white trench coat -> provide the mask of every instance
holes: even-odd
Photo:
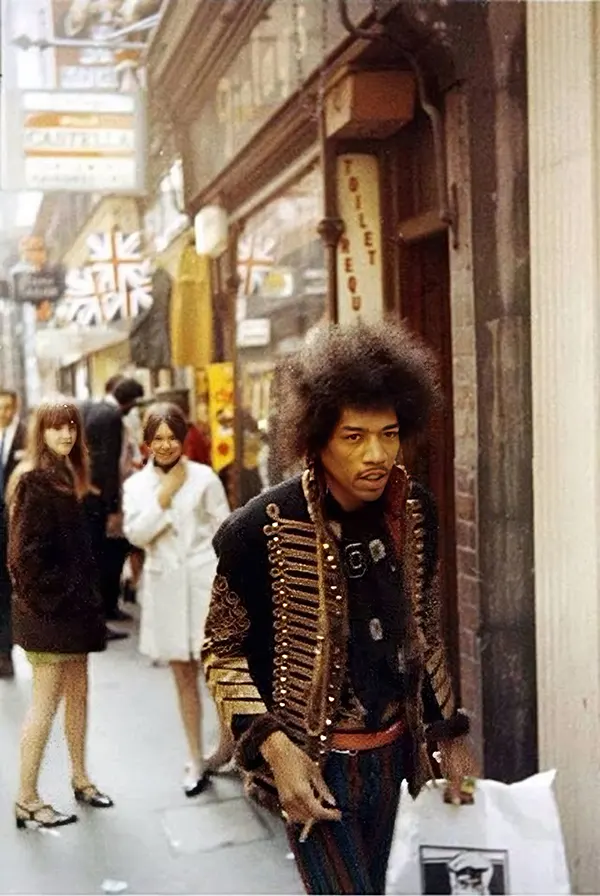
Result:
[[[224,489],[219,478],[209,467],[183,459],[187,472],[186,480],[174,497],[170,509],[162,510],[157,497],[161,484],[161,475],[150,461],[145,468],[125,481],[123,498],[124,532],[130,542],[146,552],[141,585],[141,624],[139,650],[147,656],[165,661],[198,659],[204,635],[204,628],[216,566],[216,558],[211,542],[221,524],[230,513]]]

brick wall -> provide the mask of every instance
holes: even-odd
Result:
[[[457,575],[459,614],[459,633],[461,694],[463,706],[473,715],[473,734],[479,756],[483,754],[482,743],[482,722],[481,718],[482,704],[480,647],[480,601],[478,567],[475,484],[475,476],[471,469],[463,467],[455,467],[457,535]]]
[[[451,247],[451,279],[455,453],[455,490],[460,671],[462,704],[472,716],[473,737],[479,757],[483,756],[481,666],[480,657],[480,609],[477,504],[477,471],[478,449],[477,414],[477,382],[474,293],[472,270],[470,164],[465,99],[458,88],[446,96],[446,128],[448,179],[450,184],[456,184],[459,210],[458,248]]]

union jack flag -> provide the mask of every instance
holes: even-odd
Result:
[[[238,249],[238,274],[240,281],[240,297],[246,297],[258,293],[265,277],[274,265],[276,243],[275,239],[268,237],[261,238],[254,235],[241,238]]]
[[[115,230],[108,233],[91,234],[88,240],[89,259],[83,268],[69,272],[65,296],[57,312],[57,318],[62,322],[78,322],[86,327],[135,317],[152,305],[150,261],[143,258],[140,233],[125,234]]]

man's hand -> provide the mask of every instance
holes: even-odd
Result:
[[[468,740],[464,737],[458,738],[441,742],[439,747],[441,759],[440,765],[442,773],[447,782],[444,800],[456,806],[473,803],[473,779],[479,777],[479,772]]]
[[[278,731],[268,737],[261,747],[261,752],[272,771],[281,806],[287,820],[291,823],[304,824],[321,821],[340,821],[342,812],[335,808],[335,800],[324,780],[318,765],[314,762],[282,732]]]

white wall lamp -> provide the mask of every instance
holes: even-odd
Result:
[[[200,255],[207,255],[212,258],[217,258],[226,251],[228,242],[228,216],[226,210],[220,206],[212,205],[203,208],[196,216],[194,222],[196,251]]]

